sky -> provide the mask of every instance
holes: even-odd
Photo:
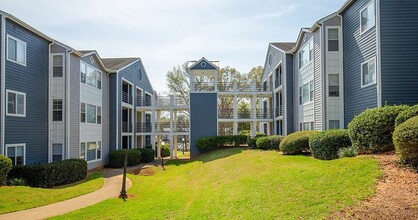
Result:
[[[249,72],[251,68],[259,65],[264,66],[265,59],[269,42],[289,42],[296,41],[300,28],[312,26],[316,21],[338,10],[343,4],[345,0],[228,0],[65,0],[0,0],[0,9],[15,16],[47,35],[76,49],[96,49],[102,58],[113,57],[141,57],[150,80],[155,90],[160,93],[167,92],[165,78],[166,72],[187,61],[196,60],[205,57],[210,60],[220,61],[221,66],[231,66],[243,73]]]

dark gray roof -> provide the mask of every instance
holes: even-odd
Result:
[[[272,42],[274,43],[269,43],[272,45],[286,52],[292,50],[296,43],[292,42]]]
[[[92,52],[96,52],[96,50],[76,50],[79,52],[83,54],[84,55]]]
[[[110,70],[111,72],[115,72],[138,60],[140,60],[140,58],[103,58],[102,61],[106,68]]]

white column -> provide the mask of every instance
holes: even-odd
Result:
[[[252,120],[253,118],[252,123],[251,136],[256,136],[256,131],[257,119],[256,104],[257,98],[256,100],[256,95],[254,92],[252,97],[251,104],[251,111],[253,114]],[[254,84],[255,86],[255,83]]]
[[[234,93],[233,98],[233,116],[234,120],[233,125],[233,134],[236,135],[238,134],[238,106],[237,89],[237,83],[238,82],[234,81],[234,85],[233,89]]]
[[[214,78],[214,92],[218,92],[218,75],[217,71],[215,71]]]
[[[170,159],[174,159],[174,150],[173,135],[171,134],[169,135],[170,147]]]

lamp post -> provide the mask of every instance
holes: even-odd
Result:
[[[185,139],[183,136],[182,140],[183,144],[183,150],[182,148],[183,154],[184,156],[185,152]]]
[[[126,190],[126,174],[127,164],[128,154],[128,150],[125,150],[124,165],[123,174],[122,187],[119,197],[120,198],[124,200],[126,200],[128,198]]]

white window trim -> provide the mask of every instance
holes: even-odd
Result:
[[[22,117],[26,117],[26,93],[16,91],[7,89],[6,92],[6,114],[7,116]],[[17,95],[23,95],[24,97],[24,105],[23,112],[24,110],[23,114],[19,114],[15,113],[17,114],[8,113],[8,95],[9,91],[11,93],[19,94]],[[16,100],[17,102],[17,99]]]
[[[81,158],[81,143],[84,143],[85,145],[85,157],[84,159],[88,164],[100,161],[104,160],[103,159],[103,141],[99,141],[101,140],[97,141],[84,141],[80,142],[79,147],[79,158]],[[88,147],[87,143],[89,143],[90,142],[95,142],[96,144],[96,148],[95,157],[97,158],[98,142],[101,142],[101,146],[100,159],[98,159],[88,161],[87,156]]]
[[[298,61],[299,62],[299,59],[301,50],[312,41],[313,41],[313,37],[314,36],[310,37],[310,39],[305,42],[306,43],[302,45],[304,46],[301,46],[297,53],[298,55]],[[312,60],[311,60],[304,65],[300,67],[299,70],[301,70],[305,68],[307,66],[314,61],[315,57],[314,59],[314,55],[312,58]],[[298,62],[298,68],[299,67],[299,63]],[[313,50],[315,49],[313,48],[312,48]],[[310,52],[309,50],[308,53]]]
[[[52,71],[51,69],[52,74],[52,78],[63,78],[65,74],[65,66],[64,53],[52,53],[51,56],[51,63]],[[53,63],[54,59],[54,56],[61,56],[62,58],[62,76],[58,77],[54,76],[54,61]]]
[[[366,33],[371,29],[376,26],[376,7],[375,0],[371,0],[370,3],[369,3],[364,7],[360,10],[359,15],[360,23],[359,21],[360,35],[362,35]],[[373,26],[371,26],[367,29],[363,31],[362,30],[362,26],[361,28],[362,24],[361,22],[362,16],[362,12],[370,6],[372,4],[374,5],[375,15],[375,21]]]
[[[377,64],[376,57],[373,57],[361,63],[361,67],[360,65],[361,71],[361,88],[365,88],[376,84],[377,82],[377,68],[376,70]],[[363,85],[363,65],[370,62],[370,61],[374,61],[372,60],[376,61],[374,62],[375,64],[375,81],[372,83],[366,84],[368,85]]]
[[[338,26],[327,26],[326,28],[326,32],[325,36],[326,40],[326,52],[331,53],[340,53],[342,49],[341,46],[340,42],[342,41],[341,37],[342,33],[341,28]],[[337,29],[338,31],[338,51],[329,51],[329,39],[328,35],[329,29]]]
[[[80,84],[93,88],[94,88],[101,91],[103,87],[103,75],[102,71],[101,71],[93,66],[83,61],[80,61],[80,63],[82,63],[89,67],[90,67],[98,71],[101,76],[101,89],[97,88],[97,81],[98,81],[96,77],[96,86],[94,86],[87,84],[87,74],[88,74],[86,70],[86,83],[81,82],[81,76],[80,79]],[[80,75],[81,73],[81,68],[80,70]]]
[[[27,46],[26,42],[23,41],[12,36],[8,35],[7,34],[6,44],[7,42],[6,48],[7,52],[6,50],[6,56],[7,60],[20,65],[25,66],[26,66],[27,60]],[[23,43],[24,45],[25,50],[24,55],[24,63],[21,63],[16,60],[17,61],[9,59],[8,54],[9,54],[9,50],[8,41],[9,38],[15,40],[16,42]]]
[[[61,160],[64,160],[64,153],[65,155],[64,150],[64,144],[62,143],[52,143],[51,145],[51,149],[50,162],[53,162],[53,155],[54,157],[53,152],[53,148],[54,144],[61,144],[62,151]]]
[[[308,82],[303,84],[301,87],[302,87],[302,102],[301,106],[304,106],[314,103],[315,97],[315,89],[314,91],[315,87],[314,82],[312,84],[314,88],[313,90],[314,94],[312,98],[312,100],[310,100],[310,94],[311,88],[310,84],[311,86],[311,81],[314,81],[312,80],[308,81]],[[304,84],[308,84],[309,90],[309,101],[308,101],[304,103],[303,102],[303,85],[306,85]]]
[[[11,147],[16,147],[23,146],[23,165],[26,165],[26,143],[20,143],[18,144],[6,144],[5,147],[5,155],[7,158],[8,152],[8,148]],[[15,164],[12,165],[15,166]]]
[[[59,98],[57,99],[53,98],[52,101],[51,106],[52,104],[51,122],[54,123],[62,123],[64,120],[64,100]],[[60,121],[54,121],[54,111],[60,111],[62,112],[62,116]],[[54,101],[61,101],[61,110],[55,110],[54,107]]]

